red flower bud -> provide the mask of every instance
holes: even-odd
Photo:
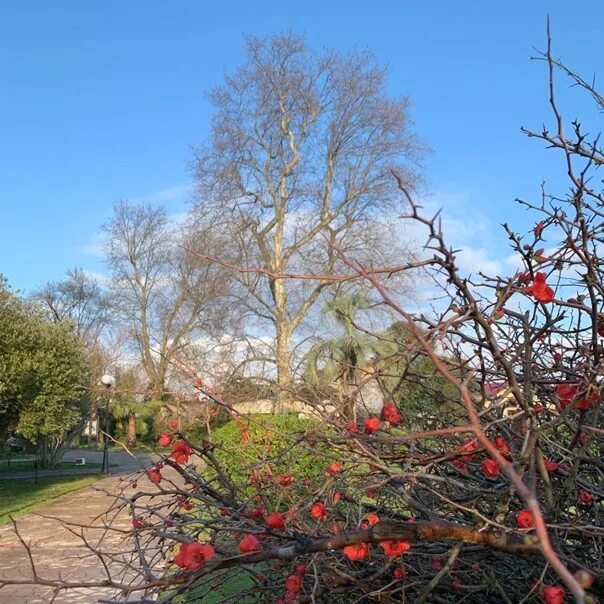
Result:
[[[516,516],[516,521],[519,528],[523,529],[527,529],[534,528],[535,525],[533,515],[531,511],[527,509],[522,509]]]

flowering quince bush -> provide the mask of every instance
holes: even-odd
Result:
[[[575,121],[567,134],[554,98],[555,131],[525,132],[563,153],[572,186],[567,198],[544,195],[538,203],[520,201],[536,213],[535,226],[523,236],[504,226],[521,268],[512,275],[462,276],[437,220],[424,216],[401,179],[395,178],[417,228],[425,228],[429,255],[399,271],[427,270],[442,287],[445,301],[430,314],[413,315],[392,298],[375,271],[342,256],[347,284],[353,276],[372,287],[377,301],[390,308],[413,338],[390,366],[408,366],[409,359],[428,358],[455,392],[440,411],[425,419],[427,429],[412,429],[403,404],[387,386],[388,363],[375,377],[383,387],[384,407],[348,416],[317,410],[317,419],[243,417],[196,375],[191,381],[234,419],[206,440],[191,443],[175,430],[160,434],[158,445],[171,449],[136,479],[135,491],[120,500],[133,519],[127,535],[133,554],[124,565],[124,579],[113,575],[100,585],[114,587],[125,602],[197,602],[535,602],[598,602],[604,595],[604,431],[601,412],[604,335],[604,258],[600,258],[604,233],[604,194],[590,174],[604,164],[604,155],[596,140],[590,142]],[[557,68],[604,107],[604,102],[590,86],[555,60],[549,51],[543,55],[553,74]],[[65,580],[54,584],[58,590],[71,587]]]

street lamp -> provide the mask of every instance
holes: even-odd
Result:
[[[109,420],[109,412],[110,390],[115,387],[116,381],[114,376],[105,373],[101,378],[101,384],[106,388],[105,409],[105,420],[104,443],[102,464],[101,473],[105,474],[109,474],[108,451],[108,442]]]

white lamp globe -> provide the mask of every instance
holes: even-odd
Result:
[[[104,374],[101,378],[101,382],[104,386],[108,388],[112,388],[116,386],[115,385],[116,381],[114,376],[108,374]]]

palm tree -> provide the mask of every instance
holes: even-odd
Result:
[[[129,368],[117,374],[116,394],[111,406],[111,414],[115,418],[117,428],[125,431],[127,435],[127,443],[130,447],[135,445],[139,436],[144,438],[149,432],[149,422],[157,412],[162,403],[161,401],[143,401],[137,394],[140,388],[137,372],[133,369]]]
[[[323,313],[332,317],[344,334],[334,339],[322,341],[313,346],[308,355],[305,372],[305,380],[312,386],[326,389],[337,384],[342,415],[347,418],[356,420],[356,402],[361,378],[372,371],[373,360],[377,357],[392,354],[396,349],[396,344],[386,339],[377,339],[356,328],[356,314],[371,307],[366,293],[361,291],[348,295],[335,297],[325,303]]]
[[[333,317],[343,335],[336,338],[322,341],[313,346],[307,357],[305,372],[305,381],[324,394],[335,392],[343,416],[356,420],[357,401],[361,382],[373,374],[379,381],[380,388],[388,398],[401,404],[412,422],[416,420],[423,425],[424,417],[437,417],[445,401],[454,399],[455,391],[439,373],[434,362],[422,353],[416,339],[400,321],[372,337],[356,327],[358,314],[372,305],[364,292],[350,295],[337,297],[326,302],[323,313]]]

